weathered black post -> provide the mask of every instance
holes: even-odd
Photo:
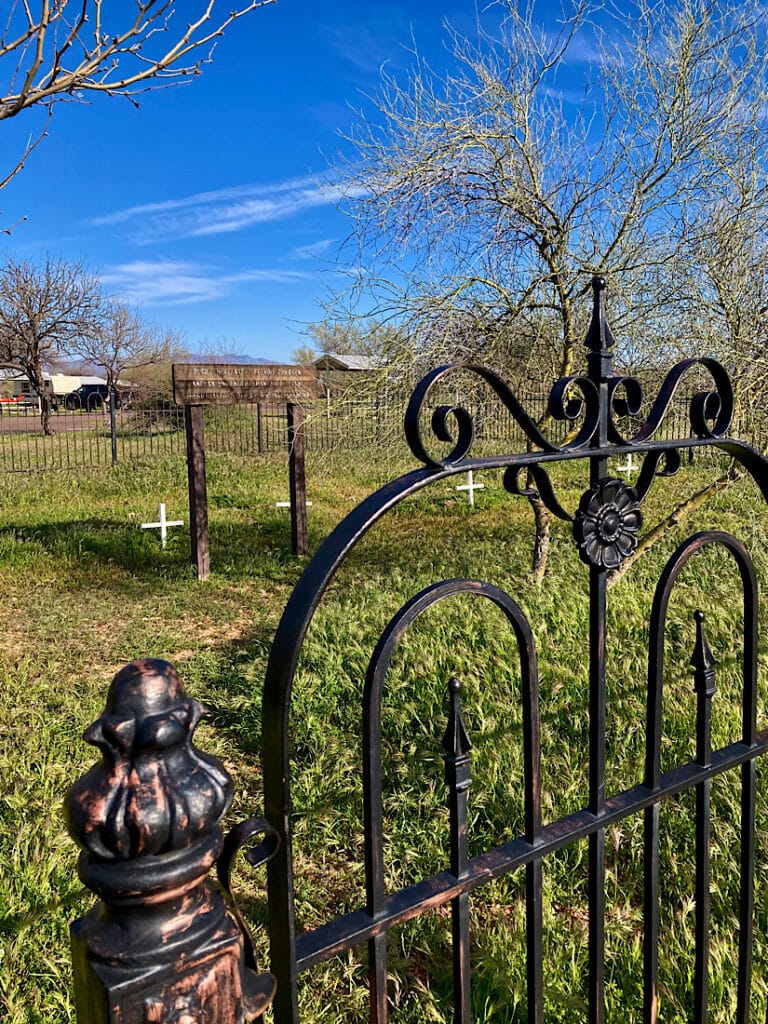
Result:
[[[199,580],[206,580],[210,573],[210,565],[206,471],[205,456],[204,412],[202,404],[184,405],[188,480],[191,550],[191,560]]]
[[[304,426],[304,415],[302,407],[293,403],[287,403],[287,414],[289,459],[290,510],[291,516],[291,545],[293,554],[302,557],[307,555],[308,551],[306,483],[305,468]]]
[[[110,433],[111,441],[111,460],[113,466],[117,464],[118,460],[117,438],[116,429],[116,391],[114,387],[110,387],[108,400],[109,408]]]
[[[70,790],[65,803],[69,831],[81,847],[79,876],[102,900],[71,927],[78,1024],[237,1024],[256,1019],[273,999],[274,978],[245,969],[243,935],[226,910],[221,893],[205,880],[224,846],[220,823],[232,800],[232,782],[219,761],[194,749],[191,738],[202,713],[201,705],[187,695],[173,666],[162,660],[142,660],[127,665],[113,679],[104,713],[86,730],[84,738],[102,751],[103,758]]]

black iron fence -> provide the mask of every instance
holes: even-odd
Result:
[[[133,459],[185,454],[183,409],[167,399],[150,398],[111,409],[108,403],[82,408],[71,403],[61,404],[50,416],[51,434],[44,433],[39,411],[32,402],[24,405],[0,404],[0,471],[23,472],[105,466]],[[305,411],[305,446],[307,451],[354,450],[369,446],[404,447],[402,436],[402,413],[407,396],[390,394],[341,397],[333,401],[322,400]],[[285,406],[261,404],[210,406],[205,409],[206,448],[209,452],[248,456],[286,451],[288,432]],[[525,444],[525,433],[513,414],[490,395],[478,392],[471,395],[451,389],[440,395],[441,404],[466,407],[474,418],[476,440],[515,445]],[[657,435],[658,440],[677,437],[686,431],[691,393],[675,396]],[[768,441],[768,418],[760,411],[737,417],[735,431],[762,449]],[[516,392],[521,403],[537,421],[547,413],[547,391],[530,389]],[[570,428],[568,420],[549,420],[545,431],[555,444],[565,442]],[[627,429],[642,423],[642,417],[626,417]]]
[[[711,1020],[710,984],[718,969],[711,950],[711,909],[716,905],[736,933],[734,1004],[728,1019],[747,1024],[754,1014],[753,947],[756,930],[766,918],[755,913],[756,847],[756,761],[768,751],[768,730],[758,727],[758,595],[755,569],[743,541],[722,530],[703,530],[683,540],[658,577],[650,610],[642,709],[644,766],[635,784],[617,782],[611,767],[607,728],[609,684],[618,699],[622,679],[608,679],[608,624],[621,625],[608,615],[608,579],[638,548],[646,497],[684,467],[683,451],[711,446],[738,461],[768,501],[768,458],[729,433],[735,408],[731,383],[723,367],[712,359],[687,360],[670,370],[646,419],[631,427],[641,385],[612,375],[612,337],[604,321],[601,279],[596,279],[587,376],[553,385],[550,408],[565,437],[555,443],[496,373],[475,367],[526,439],[525,445],[489,456],[469,453],[477,432],[490,429],[488,413],[444,405],[439,391],[454,369],[446,366],[427,375],[414,391],[404,420],[407,442],[420,467],[384,485],[350,513],[321,544],[292,593],[272,643],[262,702],[262,755],[265,819],[248,819],[223,838],[220,824],[233,796],[223,765],[196,752],[190,740],[201,711],[168,663],[142,660],[124,668],[113,681],[107,709],[85,734],[106,755],[69,794],[69,829],[82,847],[80,875],[103,902],[73,928],[79,1024],[145,1024],[149,1021],[234,1024],[257,1019],[271,1002],[274,1024],[299,1024],[298,978],[304,971],[359,947],[367,949],[369,1021],[387,1024],[390,935],[396,927],[442,908],[450,912],[454,1023],[471,1024],[470,897],[493,882],[514,874],[524,879],[525,992],[507,991],[499,1020],[523,1019],[513,1007],[520,1001],[528,1024],[544,1021],[547,967],[543,933],[543,870],[554,854],[585,840],[589,852],[570,884],[587,890],[585,1000],[579,1019],[598,1024],[606,1021],[607,916],[611,882],[606,841],[611,829],[632,818],[642,823],[640,876],[627,894],[641,910],[640,995],[624,997],[621,1019],[656,1024],[661,1019]],[[303,931],[297,922],[294,859],[304,842],[290,796],[298,775],[290,717],[307,711],[306,698],[291,700],[303,647],[323,596],[350,555],[380,519],[410,496],[459,473],[502,468],[507,492],[520,496],[522,472],[529,471],[550,514],[566,521],[588,581],[584,651],[588,750],[584,801],[568,814],[547,814],[542,766],[542,725],[536,635],[522,606],[509,593],[479,577],[439,579],[415,593],[396,611],[374,645],[360,686],[362,850],[354,839],[347,857],[364,861],[365,886],[358,906],[330,910],[331,920]],[[500,728],[494,743],[520,745],[523,772],[509,783],[524,794],[520,828],[506,816],[499,844],[470,849],[472,757],[459,679],[447,678],[449,711],[430,724],[434,742],[442,741],[449,835],[446,868],[399,887],[388,873],[383,762],[387,669],[409,630],[428,609],[457,598],[495,605],[515,638],[507,657],[520,679],[521,728]],[[738,571],[739,715],[713,728],[713,707],[719,708],[717,661],[706,636],[703,610],[694,611],[685,650],[690,659],[694,742],[675,762],[663,748],[669,725],[670,679],[665,660],[670,602],[684,584],[683,570],[701,551],[723,551]],[[691,872],[694,961],[680,997],[691,1010],[678,1019],[667,1014],[673,998],[659,985],[663,897],[661,807],[685,792],[693,794],[695,839]],[[233,856],[243,847],[252,866],[267,864],[270,973],[258,973],[248,930],[235,909],[242,936],[204,876],[214,863],[228,896]],[[713,839],[713,785],[728,772],[736,781],[737,884],[713,901],[712,865],[721,852]],[[674,436],[674,395],[684,376],[705,372],[709,384],[690,397],[682,430]],[[583,474],[579,504],[558,495],[550,469],[565,461]],[[642,463],[635,488],[609,476],[609,460],[631,451]],[[714,601],[704,583],[701,603]],[[436,456],[435,443],[452,449]]]
[[[169,403],[148,402],[131,407],[110,408],[108,404],[87,408],[60,405],[49,417],[50,434],[44,431],[39,411],[32,402],[24,406],[0,404],[0,471],[23,472],[105,466],[143,456],[184,453],[183,411]]]

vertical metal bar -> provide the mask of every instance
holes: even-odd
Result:
[[[261,403],[257,403],[256,409],[257,417],[257,442],[258,454],[264,454],[263,424],[262,423],[262,407]]]
[[[543,1024],[543,954],[542,867],[541,859],[536,859],[526,866],[526,942],[527,986],[527,1024]]]
[[[660,807],[656,802],[644,812],[644,925],[643,948],[644,973],[643,982],[643,1024],[656,1024],[658,1017],[659,996],[658,981],[659,898],[659,831]],[[662,724],[663,644],[663,623],[668,591],[660,586],[655,595],[650,628],[646,721],[646,756],[644,782],[649,789],[657,790],[660,780],[660,751]]]
[[[603,812],[605,804],[605,767],[606,745],[605,714],[605,626],[606,604],[606,571],[593,565],[590,569],[590,673],[589,686],[590,722],[589,809],[594,815]],[[588,953],[589,961],[588,998],[590,1024],[603,1024],[604,1018],[605,883],[605,835],[603,829],[599,829],[589,838],[589,871],[588,875],[589,931]],[[601,470],[597,467],[592,471],[597,475]],[[604,460],[595,460],[602,464]]]
[[[736,1024],[748,1024],[750,1017],[750,1000],[752,969],[752,940],[754,897],[755,847],[755,761],[751,760],[742,766],[741,773],[740,868],[739,946]],[[744,642],[743,663],[742,740],[751,747],[756,740],[757,694],[758,611],[757,582],[751,565],[739,561],[744,588]]]
[[[293,554],[302,557],[308,553],[306,487],[304,447],[303,411],[300,406],[290,403],[287,406],[287,415],[289,458],[290,505],[291,521],[291,542]]]
[[[541,832],[541,779],[540,724],[537,660],[532,634],[519,630],[518,642],[525,645],[525,656],[521,660],[525,786],[525,833],[528,843],[535,844]],[[527,1019],[530,1024],[543,1024],[543,936],[542,861],[538,858],[526,866],[526,960],[527,982]]]
[[[2,454],[3,469],[7,468],[9,440],[10,440],[11,460],[13,452],[12,443],[12,435],[8,435],[5,430],[1,429],[3,425],[3,418],[6,414],[4,407],[0,403],[0,447]]]
[[[27,454],[26,465],[24,468],[28,469],[32,469],[32,460],[30,444],[30,438],[29,431],[26,430],[26,421],[25,424],[25,435]],[[24,415],[26,420],[29,417],[25,409]],[[35,414],[35,419],[37,418]]]
[[[594,814],[601,813],[605,805],[605,762],[606,758],[605,693],[606,608],[607,574],[604,566],[590,565],[589,685],[589,809]],[[605,837],[603,829],[598,829],[589,839],[588,895],[589,906],[588,977],[588,1024],[603,1024],[605,1016],[604,985],[605,913]],[[603,294],[606,284],[604,277],[594,277],[593,282],[593,314],[585,342],[588,351],[588,374],[598,393],[598,418],[594,440],[599,449],[608,447],[609,398],[608,385],[612,370],[612,348],[615,342],[605,318]],[[590,459],[590,484],[593,491],[608,479],[607,458],[597,456]]]
[[[366,892],[366,911],[373,920],[380,914],[384,901],[383,826],[381,730],[381,694],[386,663],[377,664],[375,654],[368,669],[364,694],[363,737],[363,784]],[[369,1009],[371,1024],[387,1024],[387,999],[386,982],[387,952],[386,947],[387,935],[385,931],[368,942]]]
[[[450,859],[451,871],[457,879],[465,879],[468,869],[467,828],[467,797],[471,782],[471,759],[469,755],[471,744],[464,724],[461,705],[461,682],[453,677],[448,684],[450,707],[448,722],[442,745],[444,753],[445,781],[449,791],[450,847]],[[469,937],[469,896],[463,893],[451,901],[452,914],[454,1013],[454,1024],[471,1024],[471,983]]]
[[[748,1024],[750,1017],[750,1000],[752,969],[752,942],[754,891],[755,810],[755,761],[751,760],[742,766],[741,818],[740,823],[740,899],[739,922],[739,947],[737,997],[737,1024]]]
[[[710,874],[710,858],[709,854],[711,813],[710,792],[710,782],[706,781],[696,786],[696,871],[695,894],[696,916],[695,940],[694,999],[694,1024],[706,1024],[708,1017],[708,980],[710,903],[709,896]]]
[[[696,869],[695,892],[696,916],[695,939],[694,1004],[694,1024],[706,1024],[708,1017],[708,978],[709,956],[710,894],[711,783],[709,779],[696,785]],[[694,687],[697,699],[696,732],[696,760],[703,768],[711,765],[711,700],[716,690],[714,669],[715,663],[704,632],[704,613],[698,609],[695,613],[697,637],[691,661],[694,671]]]
[[[109,413],[110,425],[111,447],[111,458],[113,466],[117,464],[118,458],[116,424],[116,396],[114,386],[109,391]]]
[[[655,803],[646,810],[644,820],[644,931],[643,951],[644,967],[643,992],[643,1024],[656,1024],[658,1017],[658,947],[659,923],[659,804]]]
[[[68,449],[67,434],[61,436],[61,432],[58,426],[59,423],[58,412],[56,412],[56,450],[57,464],[61,469],[66,468],[67,462],[65,455]]]

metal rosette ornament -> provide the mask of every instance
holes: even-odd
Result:
[[[580,558],[587,564],[605,570],[614,570],[620,567],[623,561],[636,550],[643,519],[637,491],[618,480],[609,478],[583,494],[573,525],[573,533],[578,546]]]

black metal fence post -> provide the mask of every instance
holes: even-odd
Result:
[[[116,424],[116,395],[115,388],[111,387],[109,391],[109,411],[111,444],[111,457],[113,466],[117,464],[118,458]]]
[[[225,844],[220,823],[232,800],[232,781],[218,760],[195,750],[191,739],[203,710],[199,703],[188,696],[173,666],[161,660],[141,660],[127,665],[114,677],[104,713],[86,730],[84,738],[102,751],[102,761],[90,769],[70,791],[65,804],[69,831],[82,848],[78,869],[82,881],[102,899],[86,916],[73,923],[71,933],[78,1024],[146,1024],[175,1021],[190,1024],[235,1024],[258,1019],[274,995],[274,978],[244,967],[244,961],[255,967],[250,946],[225,908],[221,892],[205,880]],[[262,829],[257,821],[245,838]]]

